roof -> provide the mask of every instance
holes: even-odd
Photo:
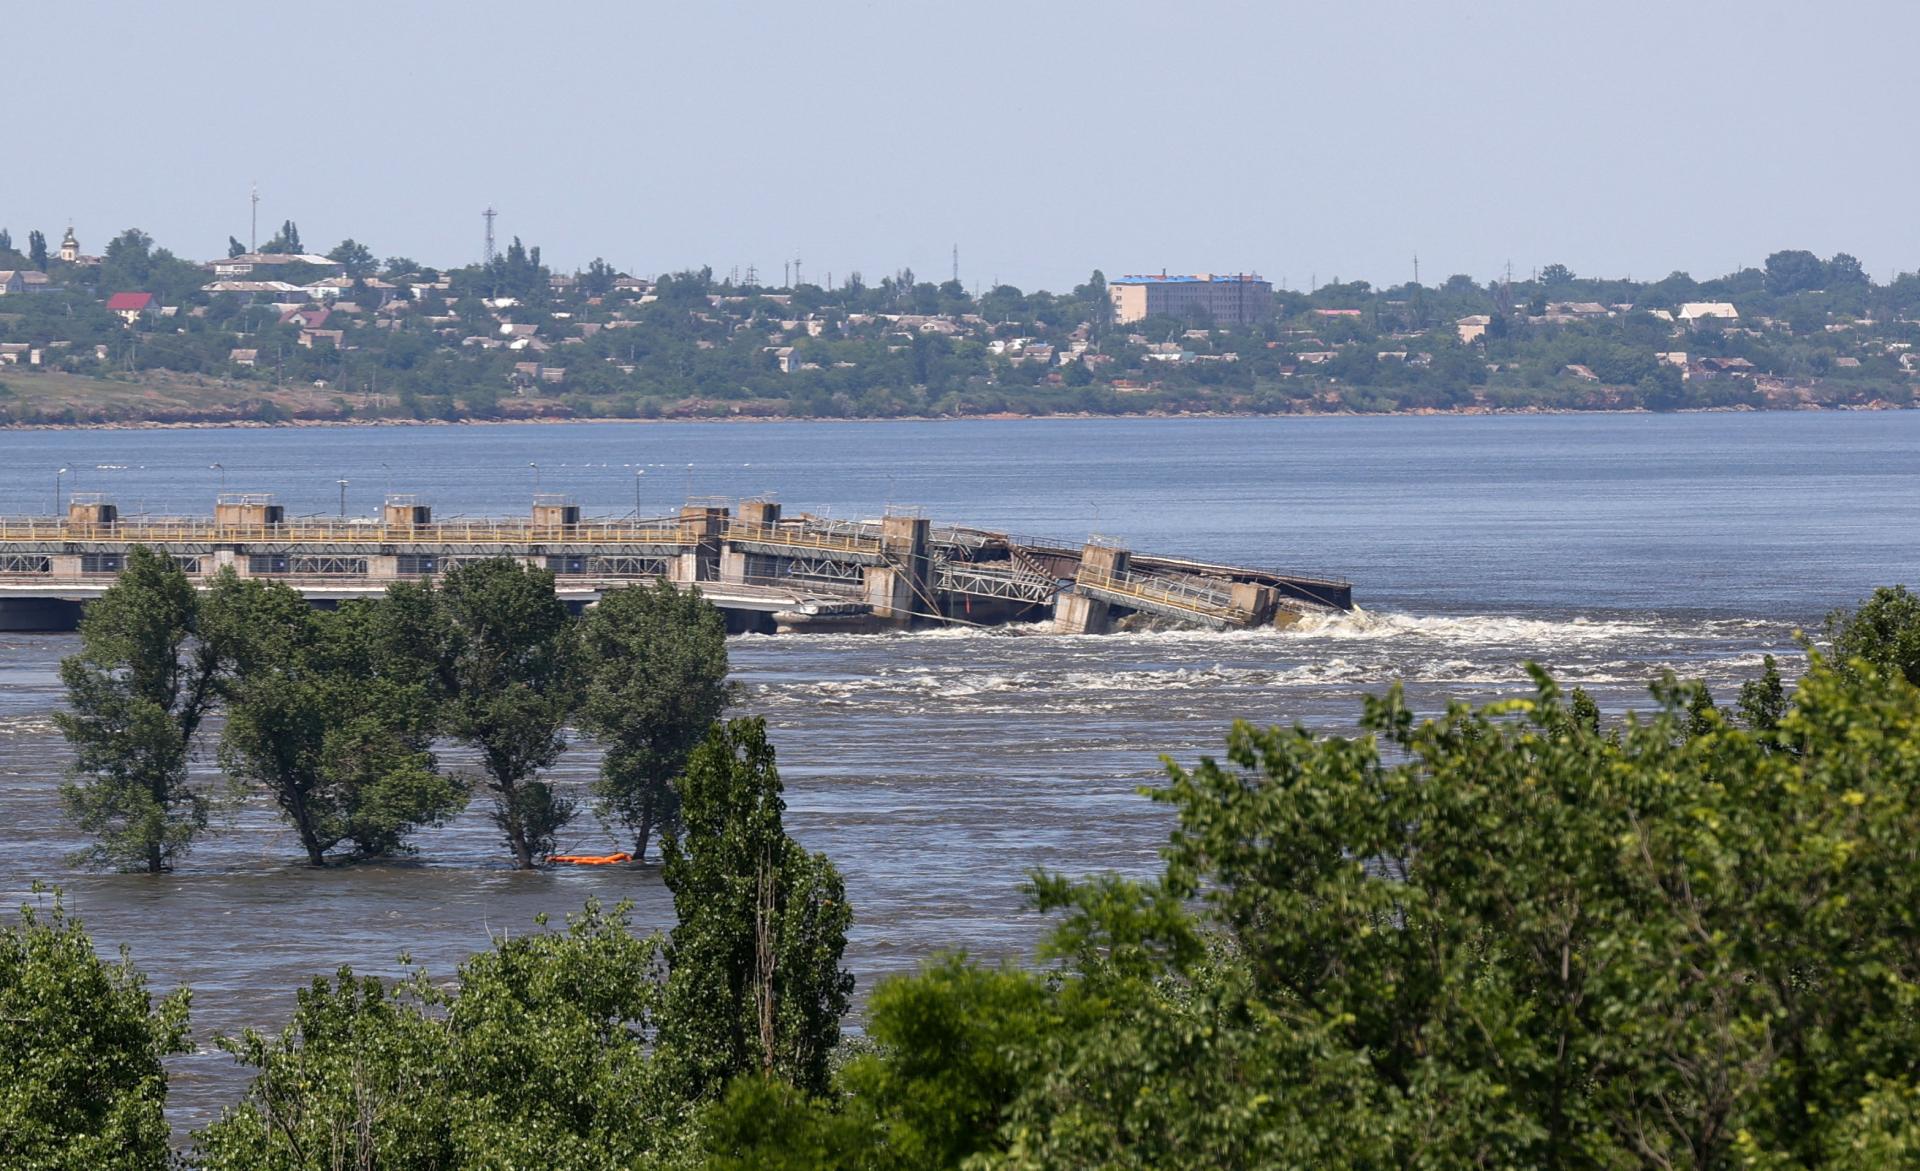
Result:
[[[153,301],[153,294],[142,292],[120,292],[112,295],[105,304],[108,311],[139,311],[147,309]]]
[[[1154,275],[1126,275],[1112,280],[1108,284],[1169,284],[1192,283],[1268,283],[1260,275],[1244,273],[1220,275],[1210,274],[1172,275],[1164,274]]]
[[[1739,318],[1738,312],[1731,303],[1721,302],[1690,302],[1682,305],[1678,315],[1681,320],[1692,320],[1709,317]]]

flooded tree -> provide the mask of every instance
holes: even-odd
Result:
[[[578,655],[575,625],[554,590],[554,574],[505,558],[494,558],[459,566],[447,574],[437,597],[445,625],[449,686],[445,707],[445,731],[479,751],[484,778],[494,800],[494,818],[505,836],[517,866],[528,870],[555,848],[555,835],[574,817],[575,803],[538,778],[539,771],[552,765],[566,746],[562,731],[576,699]]]
[[[348,841],[362,857],[398,853],[415,827],[442,822],[465,805],[466,786],[439,771],[429,743],[440,713],[431,611],[414,604],[424,587],[400,584],[382,599],[349,601],[334,611],[314,611],[297,591],[280,582],[220,580],[205,603],[207,619],[231,650],[232,663],[221,684],[226,716],[220,759],[232,777],[264,787],[293,826],[312,865],[325,865],[328,852]]]
[[[604,814],[624,825],[634,836],[634,857],[643,860],[655,832],[673,833],[678,825],[679,798],[673,786],[694,748],[702,742],[731,699],[724,615],[692,589],[683,591],[664,581],[651,588],[637,586],[610,592],[587,614],[581,625],[585,682],[580,724],[604,746],[603,764],[594,790]]]
[[[80,625],[81,650],[59,666],[69,708],[54,719],[76,754],[62,795],[74,823],[98,839],[84,856],[97,863],[163,873],[208,825],[211,802],[206,792],[189,784],[189,763],[200,726],[215,700],[227,649],[202,630],[202,605],[193,585],[168,556],[136,545],[112,587],[87,606]]]

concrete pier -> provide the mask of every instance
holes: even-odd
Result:
[[[410,496],[389,497],[378,518],[294,517],[265,494],[221,495],[211,517],[122,517],[112,501],[78,497],[64,516],[0,518],[0,630],[70,629],[84,603],[108,589],[135,544],[165,552],[202,586],[219,572],[286,582],[319,605],[378,594],[394,581],[435,579],[463,562],[505,555],[553,571],[559,596],[575,606],[589,606],[608,590],[662,579],[694,588],[723,610],[733,631],[880,630],[947,624],[983,625],[1052,619],[1065,633],[1098,634],[1141,622],[1224,630],[1290,622],[1306,611],[1351,609],[1351,586],[1339,580],[1145,554],[1102,541],[1078,543],[1021,537],[977,528],[935,525],[920,515],[892,514],[864,522],[785,514],[773,500],[690,501],[670,517],[593,519],[564,497],[537,496],[527,517],[435,522],[431,507]]]

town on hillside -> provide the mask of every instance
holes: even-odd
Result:
[[[1874,283],[1852,256],[1780,250],[1759,267],[1701,281],[1679,271],[1655,282],[1580,277],[1557,263],[1521,279],[1453,276],[1435,285],[1329,281],[1301,293],[1249,273],[1102,275],[1059,293],[925,281],[906,269],[869,284],[857,271],[807,282],[793,264],[778,288],[742,271],[632,275],[596,260],[579,272],[555,272],[518,239],[477,263],[441,270],[346,239],[325,252],[309,251],[290,220],[268,242],[201,263],[177,256],[132,228],[89,255],[70,226],[53,249],[39,230],[20,243],[0,227],[0,422],[15,424],[561,418],[877,417],[1069,413],[1091,414],[1875,408],[1911,406],[1920,372],[1920,273]]]

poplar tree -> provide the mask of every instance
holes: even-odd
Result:
[[[608,593],[582,620],[585,687],[580,724],[604,746],[603,764],[594,790],[603,814],[623,824],[634,836],[635,859],[644,859],[655,830],[672,835],[678,826],[679,798],[672,785],[731,699],[724,615],[692,589],[683,591],[664,581],[652,587],[634,586]]]
[[[784,832],[782,788],[763,720],[754,718],[718,725],[692,755],[682,781],[684,834],[664,840],[665,881],[673,895],[677,921],[666,948],[669,970],[660,1030],[660,1056],[667,1084],[690,1101],[715,1096],[735,1076],[751,1074],[783,1080],[808,1093],[822,1093],[829,1084],[829,1061],[855,981],[840,965],[851,915],[840,874],[825,854],[810,854]]]
[[[76,754],[62,795],[71,818],[98,841],[82,856],[96,863],[163,873],[208,825],[211,801],[205,792],[189,784],[189,765],[200,726],[214,700],[226,650],[201,630],[201,601],[183,572],[166,555],[135,545],[113,586],[87,607],[80,625],[81,650],[59,666],[70,710],[54,715],[57,724]]]

